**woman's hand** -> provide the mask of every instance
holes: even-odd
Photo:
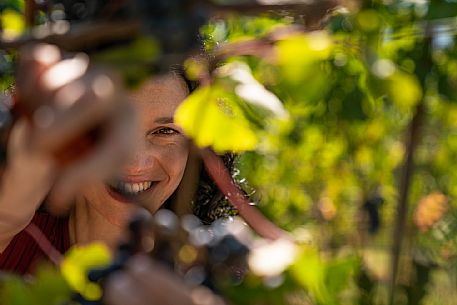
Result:
[[[30,140],[31,130],[30,126],[25,119],[20,119],[11,130],[8,143],[8,158],[7,165],[2,175],[0,193],[0,253],[5,249],[12,237],[27,226],[31,220],[36,210],[51,188],[55,175],[55,163],[50,156],[29,149],[28,144]]]
[[[215,295],[207,288],[199,286],[192,289],[186,286],[183,282],[164,267],[148,258],[143,256],[137,256],[130,261],[126,269],[111,276],[106,283],[104,300],[109,305],[122,305],[126,304],[137,305],[203,305],[225,305],[221,298]]]
[[[17,77],[16,97],[18,109],[28,118],[31,129],[29,149],[41,154],[52,157],[56,163],[57,178],[49,199],[54,209],[63,209],[80,188],[94,180],[106,179],[117,170],[128,156],[133,141],[131,135],[135,129],[135,117],[133,109],[127,101],[118,78],[113,72],[105,69],[89,68],[88,57],[82,53],[63,60],[58,48],[50,45],[38,45],[22,50]]]
[[[8,158],[6,167],[3,173],[0,189],[0,252],[4,250],[12,238],[30,222],[36,210],[48,194],[50,208],[55,211],[65,211],[77,191],[94,180],[106,179],[117,170],[128,156],[132,143],[131,135],[137,126],[133,109],[126,99],[118,78],[113,72],[105,69],[89,68],[88,56],[80,54],[64,60],[59,49],[54,46],[41,44],[27,47],[20,52],[14,97],[15,102],[14,109],[22,116],[13,127],[8,140]]]

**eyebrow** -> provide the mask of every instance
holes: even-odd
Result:
[[[155,120],[155,123],[166,124],[174,123],[174,121],[173,117],[160,117]]]

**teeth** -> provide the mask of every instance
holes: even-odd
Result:
[[[128,193],[135,194],[145,191],[151,187],[152,183],[153,182],[147,181],[149,182],[135,183],[131,183],[119,182],[115,185],[111,186],[124,193]]]

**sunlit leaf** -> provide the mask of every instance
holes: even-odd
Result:
[[[300,82],[307,75],[316,73],[315,64],[321,61],[329,58],[332,50],[333,43],[330,37],[324,32],[317,32],[306,35],[298,35],[290,37],[277,43],[277,63],[283,69],[285,78],[286,77],[289,82]]]
[[[228,77],[234,82],[233,87],[234,92],[243,100],[252,105],[260,108],[280,118],[286,118],[288,115],[282,103],[275,94],[269,91],[259,82],[253,77],[249,68],[246,64],[239,62],[231,62],[218,69],[218,75],[224,77]]]
[[[25,29],[25,25],[24,16],[14,10],[6,9],[0,13],[0,21],[2,28],[2,38],[6,40],[10,40],[14,39],[18,37],[22,34]]]
[[[356,21],[359,27],[362,31],[368,32],[372,32],[378,30],[381,24],[381,18],[379,14],[379,13],[374,10],[370,9],[366,10],[363,10],[357,14],[356,19]]]
[[[70,286],[73,289],[89,300],[96,300],[100,299],[102,295],[102,291],[98,284],[89,281],[87,275],[90,270],[94,268],[100,268],[109,264],[111,260],[111,254],[108,248],[103,244],[99,243],[95,243],[85,246],[75,246],[70,249],[66,255],[60,267],[63,276]]]
[[[141,81],[150,76],[153,64],[159,55],[159,48],[157,43],[154,39],[147,37],[140,37],[127,44],[118,46],[96,53],[92,58],[96,63],[113,66],[123,75],[126,82],[129,87],[136,87]]]
[[[233,151],[237,152],[254,149],[257,144],[257,136],[239,108],[234,101],[232,97],[216,84],[215,85],[202,87],[193,92],[178,108],[175,113],[175,121],[184,129],[185,133],[193,139],[198,146],[203,147],[211,146],[218,152],[229,151]]]
[[[310,293],[319,304],[334,304],[331,296],[325,285],[326,271],[326,267],[319,254],[315,249],[306,249],[299,257],[291,268],[291,272],[295,277]]]
[[[388,86],[389,94],[393,101],[395,103],[402,109],[410,109],[416,105],[422,97],[422,90],[418,80],[414,75],[407,74],[402,72],[397,72],[388,79],[389,84]]]
[[[261,245],[251,250],[248,261],[250,268],[256,275],[263,276],[276,276],[282,273],[295,259],[297,248],[293,243],[287,240],[282,240],[278,240]]]

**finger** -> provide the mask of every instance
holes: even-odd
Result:
[[[38,152],[29,149],[28,144],[30,142],[31,130],[30,124],[26,119],[22,118],[15,123],[9,136],[8,145],[8,162],[16,165],[21,165],[29,168],[29,172],[31,171],[37,174],[40,173],[46,173],[54,170],[55,166],[55,162],[50,156],[41,154]]]
[[[93,73],[80,80],[71,83],[57,91],[54,98],[56,104],[52,107],[45,105],[36,110],[34,117],[34,123],[38,127],[34,132],[32,146],[45,151],[52,152],[67,144],[89,129],[109,119],[117,109],[122,102],[122,93],[115,90],[115,84],[113,78],[105,74]],[[100,83],[103,83],[103,89],[100,89]]]
[[[127,304],[134,305],[148,305],[161,304],[150,298],[144,294],[145,291],[138,287],[133,279],[126,273],[121,272],[111,276],[107,281],[105,287],[104,300],[106,304],[111,305],[123,305]]]
[[[129,157],[130,148],[133,144],[133,137],[130,135],[134,134],[136,127],[136,122],[133,110],[129,104],[125,104],[125,108],[119,110],[119,117],[115,118],[112,126],[101,142],[91,150],[90,154],[84,157],[64,170],[61,175],[50,196],[50,200],[56,205],[66,205],[82,186],[93,181],[98,181],[106,179],[113,175]]]
[[[135,256],[130,262],[127,267],[126,272],[130,275],[138,289],[143,291],[149,299],[157,300],[157,304],[168,305],[180,304],[183,305],[195,305],[192,301],[190,293],[188,289],[180,279],[165,268],[144,256]]]
[[[86,73],[89,63],[89,59],[87,55],[83,53],[76,54],[73,58],[61,60],[59,51],[56,47],[49,45],[40,45],[25,51],[25,58],[21,61],[18,76],[19,89],[17,98],[21,101],[18,106],[22,112],[30,118],[34,118],[42,116],[43,110],[53,106],[55,92],[62,87],[73,82],[81,77]]]
[[[24,150],[30,134],[30,127],[28,122],[24,119],[21,119],[15,123],[13,127],[9,136],[8,147],[8,155],[12,155],[19,152]]]
[[[85,92],[86,88],[90,88],[87,83],[79,79],[83,77],[87,70],[89,61],[87,55],[83,54],[78,54],[73,58],[61,61],[53,65],[43,72],[37,83],[35,90],[39,96],[39,102],[35,102],[35,107],[29,108],[29,111],[32,111],[31,116],[32,121],[38,128],[53,127],[52,124],[58,116],[58,112],[63,110],[62,103],[56,105],[56,94],[62,101],[62,97],[67,97],[71,94],[77,94],[72,96],[71,102],[76,102],[78,98],[81,98],[84,93],[90,94],[90,91]],[[72,105],[67,100],[67,108]],[[62,91],[62,87],[69,87]],[[31,97],[30,100],[37,100]],[[66,116],[60,119],[65,120]],[[79,89],[79,91],[74,90]],[[90,96],[90,98],[95,98]]]
[[[42,75],[40,82],[41,84],[46,90],[53,91],[81,77],[86,73],[89,63],[89,59],[87,55],[83,53],[80,53],[70,59],[63,60],[53,65],[46,70]]]
[[[18,65],[18,71],[21,77],[26,78],[34,78],[41,75],[41,73],[51,66],[58,62],[62,58],[58,47],[53,45],[40,43],[41,44],[35,44],[27,45],[22,48],[21,47]]]
[[[41,98],[39,80],[42,74],[50,67],[56,63],[61,59],[61,55],[59,49],[55,46],[47,44],[40,44],[36,45],[28,45],[22,48],[20,54],[16,78],[16,98],[24,105],[19,105],[27,108],[28,109],[35,109],[41,102]]]
[[[36,151],[32,151],[28,149],[28,144],[30,140],[31,131],[30,124],[26,119],[20,119],[13,127],[10,134],[8,144],[8,162],[21,163],[25,166],[32,166],[35,172],[46,172],[50,170],[54,167],[54,163],[51,157],[37,153]]]

